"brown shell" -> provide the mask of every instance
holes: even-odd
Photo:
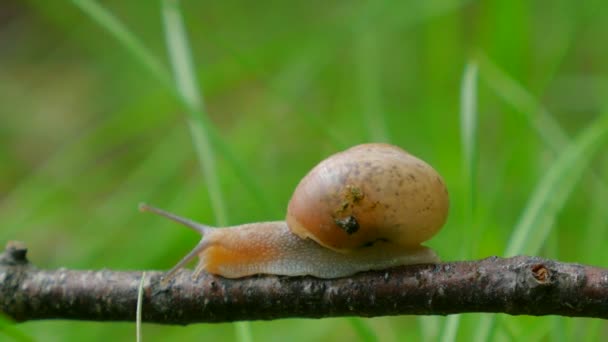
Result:
[[[310,238],[327,247],[335,250],[344,251],[372,245],[378,241],[385,241],[407,246],[416,246],[432,237],[444,225],[448,212],[449,202],[446,186],[440,175],[428,164],[398,147],[387,144],[373,143],[359,145],[331,156],[320,163],[303,178],[297,187],[288,205],[286,220],[292,232],[303,238]]]

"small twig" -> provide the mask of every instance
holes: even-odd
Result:
[[[469,312],[499,312],[517,315],[554,315],[608,318],[608,269],[561,262],[535,257],[518,256],[506,259],[493,257],[477,261],[453,262],[430,265],[405,266],[383,271],[363,273],[347,278],[329,280],[308,277],[256,276],[239,279],[229,279],[203,274],[195,281],[191,280],[191,272],[181,271],[167,287],[160,286],[161,272],[148,272],[144,286],[143,321],[165,324],[187,324],[199,322],[221,322],[245,320],[263,320],[293,317],[375,316],[416,314],[421,315],[440,315]],[[26,262],[24,247],[13,244],[0,257],[0,310],[17,321],[44,319],[66,319],[108,321],[134,321],[136,316],[136,304],[141,271],[127,272],[112,271],[38,270]]]

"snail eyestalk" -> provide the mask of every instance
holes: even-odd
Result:
[[[201,251],[205,249],[208,245],[207,241],[203,239],[183,258],[164,275],[161,279],[161,283],[164,287],[169,281],[175,277],[175,274],[189,262],[193,259],[197,257]],[[195,279],[194,275],[198,275],[198,273],[194,273],[192,278]]]
[[[189,262],[200,254],[209,244],[204,237],[216,228],[196,222],[191,220],[171,213],[156,207],[143,203],[139,203],[139,210],[143,212],[149,212],[169,219],[190,228],[204,236],[202,240],[183,258],[161,278],[161,282],[164,286],[174,277],[177,271],[185,266]]]
[[[203,235],[208,233],[215,228],[211,226],[205,225],[177,215],[171,213],[159,208],[149,205],[145,203],[139,203],[139,210],[143,212],[149,212],[166,218],[190,228],[199,233]]]

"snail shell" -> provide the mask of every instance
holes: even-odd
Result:
[[[369,246],[378,241],[384,241],[406,246],[416,246],[429,239],[442,227],[446,220],[449,206],[447,189],[440,175],[428,164],[396,146],[377,143],[356,146],[327,158],[311,170],[299,183],[289,203],[286,220],[292,232],[303,238],[310,238],[322,245],[338,251],[345,251]]]

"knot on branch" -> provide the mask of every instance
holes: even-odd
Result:
[[[27,265],[29,262],[26,257],[27,253],[27,248],[23,242],[17,241],[8,241],[5,248],[4,252],[0,254],[0,265],[12,266],[21,265]]]
[[[550,272],[543,264],[536,264],[531,269],[533,277],[537,280],[539,284],[543,284],[550,280],[551,273]]]

